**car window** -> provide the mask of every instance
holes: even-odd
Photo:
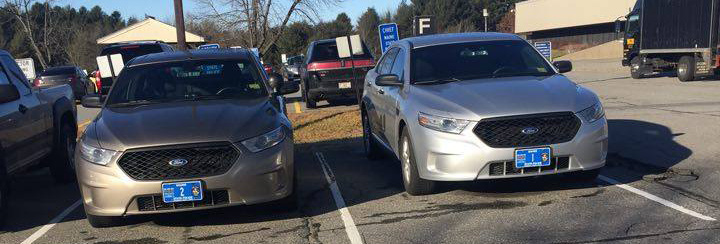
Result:
[[[536,50],[525,41],[519,40],[502,40],[500,41],[483,41],[437,45],[414,49],[411,60],[413,82],[433,81],[437,80],[458,79],[462,80],[469,79],[496,77],[523,76],[545,76],[555,74],[554,70]]]
[[[397,56],[398,49],[394,48],[386,52],[385,56],[382,61],[380,68],[378,69],[378,73],[381,74],[386,74],[390,73],[396,54]]]
[[[398,52],[394,59],[393,66],[390,72],[389,73],[397,75],[401,80],[403,79],[405,60],[405,51],[402,49],[398,49]]]
[[[120,54],[122,55],[123,61],[127,64],[131,60],[136,57],[154,53],[164,52],[159,44],[152,44],[150,45],[146,44],[143,45],[130,45],[110,47],[106,48],[102,50],[101,55]]]
[[[66,75],[73,74],[73,73],[77,74],[77,69],[73,67],[52,67],[54,68],[49,68],[43,71],[40,75],[43,76]]]
[[[9,78],[8,77],[4,70],[0,69],[0,85],[5,85],[10,84]]]
[[[30,86],[27,80],[17,64],[14,59],[13,59],[8,56],[2,56],[0,59],[2,59],[2,63],[5,69],[10,80],[16,87],[21,94],[28,94],[31,90]]]
[[[121,106],[129,103],[142,102],[168,102],[184,100],[240,99],[253,99],[268,96],[268,90],[264,84],[264,80],[251,60],[219,61],[185,61],[145,65],[137,66],[123,70],[108,98],[108,106],[116,105]]]
[[[337,60],[340,59],[337,49],[337,44],[334,42],[325,42],[323,43],[317,43],[312,49],[312,53],[310,62],[327,61]],[[364,54],[360,55],[353,55],[353,58],[360,59],[373,59],[369,51],[365,45],[363,45]]]

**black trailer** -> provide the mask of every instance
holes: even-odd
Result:
[[[720,0],[638,0],[632,12],[626,16],[626,23],[625,28],[623,66],[630,66],[632,78],[639,79],[654,72],[665,71],[676,71],[681,81],[689,81],[702,77],[713,76],[720,66],[718,40],[720,32],[719,24],[720,20]]]

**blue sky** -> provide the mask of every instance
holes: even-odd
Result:
[[[59,5],[70,5],[77,8],[84,5],[88,8],[98,5],[107,13],[117,10],[126,18],[130,16],[134,16],[142,19],[147,14],[155,17],[159,20],[169,20],[174,19],[173,0],[60,0],[56,2]],[[369,7],[375,7],[379,14],[383,14],[386,10],[394,10],[402,0],[345,0],[336,7],[332,7],[321,11],[321,20],[333,20],[340,12],[346,12],[355,23],[360,15]],[[194,0],[183,0],[185,12],[196,12],[197,5]]]

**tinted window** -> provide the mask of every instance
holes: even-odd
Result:
[[[336,42],[329,42],[327,43],[319,43],[314,46],[312,50],[311,58],[310,62],[325,61],[336,60],[340,59],[338,54]],[[363,59],[372,59],[370,53],[365,45],[363,45],[364,55],[353,55],[354,58]]]
[[[53,68],[49,68],[43,71],[40,75],[43,76],[65,75],[68,75],[77,74],[77,70],[73,67],[57,67]]]
[[[104,48],[100,55],[117,54],[121,54],[123,58],[124,63],[128,62],[132,59],[136,57],[154,53],[164,52],[163,51],[159,44],[154,44],[150,45],[131,45],[112,47]]]
[[[138,103],[150,103],[167,102],[187,100],[238,99],[251,99],[263,97],[267,97],[268,93],[256,66],[252,62],[245,60],[235,61],[187,61],[137,66],[123,70],[106,102],[110,106],[120,106]]]
[[[8,77],[6,73],[1,69],[0,70],[0,85],[5,85],[10,84],[9,78]]]
[[[390,73],[395,57],[397,54],[398,50],[397,48],[393,48],[386,53],[378,69],[378,73],[381,74],[386,74]]]
[[[395,58],[392,69],[389,73],[397,75],[402,81],[403,77],[405,61],[405,52],[403,49],[399,49],[398,53]]]
[[[30,92],[30,86],[24,74],[20,69],[15,60],[8,56],[1,56],[1,58],[9,79],[14,82],[17,88],[21,94],[25,94]]]
[[[534,48],[524,41],[520,40],[512,40],[508,41],[485,41],[440,45],[425,47],[414,49],[411,60],[413,82],[453,79],[465,79],[516,76],[538,76],[551,75],[555,73],[542,56],[537,53]]]

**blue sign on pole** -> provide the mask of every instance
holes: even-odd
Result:
[[[534,45],[537,50],[547,59],[551,61],[552,61],[552,43],[549,41],[545,41],[547,42],[535,42]]]
[[[385,24],[379,25],[379,33],[381,46],[382,48],[382,52],[384,53],[392,43],[399,40],[399,33],[398,29],[397,24],[393,23],[387,23],[389,24]]]

